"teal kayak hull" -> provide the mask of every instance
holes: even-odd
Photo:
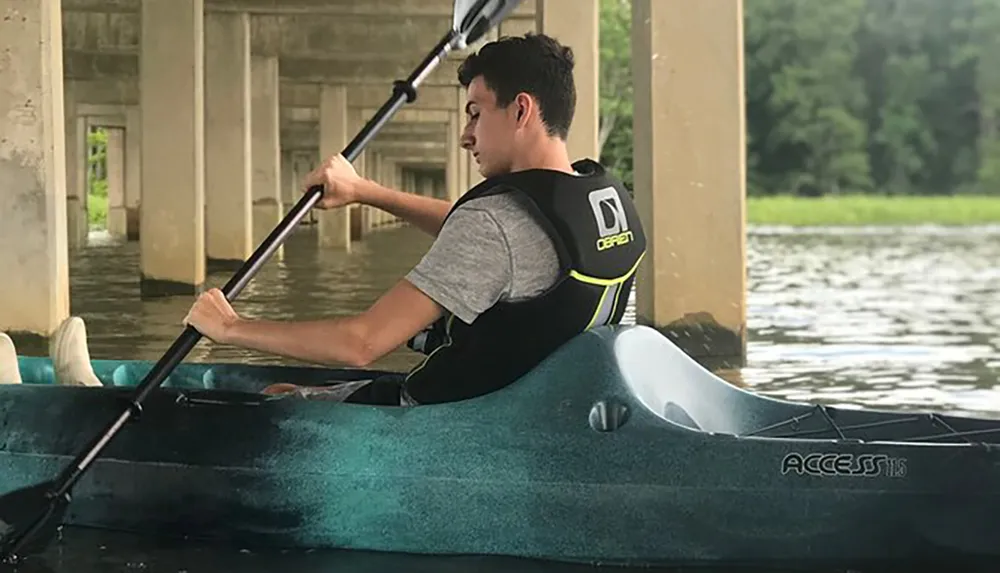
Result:
[[[655,565],[855,566],[890,563],[952,566],[996,562],[1000,549],[1000,421],[921,413],[836,408],[767,398],[728,384],[697,364],[657,331],[639,325],[591,330],[568,343],[520,381],[489,395],[454,403],[405,407],[368,406],[260,395],[259,390],[275,381],[314,384],[373,376],[365,370],[229,364],[184,364],[146,401],[141,417],[121,431],[74,489],[66,524],[175,537],[185,536],[260,546],[351,549],[443,555],[504,555],[565,561]],[[0,386],[0,493],[53,478],[128,402],[130,390],[153,364],[139,361],[93,361],[104,388],[57,386],[48,359],[23,357],[20,363],[24,384]]]

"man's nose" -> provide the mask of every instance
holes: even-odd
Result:
[[[459,143],[462,148],[470,151],[474,148],[475,142],[475,137],[472,131],[467,124],[460,137]]]

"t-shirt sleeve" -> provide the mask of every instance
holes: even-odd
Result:
[[[512,280],[512,270],[510,247],[497,221],[489,212],[464,205],[451,214],[429,250],[418,264],[407,274],[406,279],[463,322],[469,324],[498,301],[509,296]]]

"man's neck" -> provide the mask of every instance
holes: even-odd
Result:
[[[570,173],[574,172],[566,147],[565,143],[560,140],[543,140],[520,151],[519,158],[512,164],[512,171],[519,171],[531,169],[546,169]]]

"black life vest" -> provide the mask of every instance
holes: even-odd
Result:
[[[528,372],[559,347],[588,328],[621,322],[638,266],[645,252],[646,241],[637,212],[625,186],[594,161],[582,160],[572,164],[578,175],[543,169],[521,171],[484,180],[459,199],[448,214],[472,199],[518,190],[529,198],[559,255],[561,274],[555,284],[543,293],[527,301],[500,301],[468,325],[449,314],[408,342],[409,347],[429,355],[407,375],[404,385],[405,392],[418,403],[436,403],[472,398],[504,387]]]

